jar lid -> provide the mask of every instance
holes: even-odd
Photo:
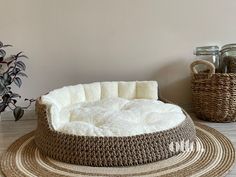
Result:
[[[229,44],[222,46],[221,51],[221,53],[224,53],[230,51],[235,51],[236,49],[236,43],[231,43],[233,44]]]
[[[196,49],[194,53],[196,55],[214,55],[219,54],[219,47],[217,46],[203,46],[201,47],[196,47]]]

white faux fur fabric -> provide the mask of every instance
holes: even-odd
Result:
[[[69,123],[73,128],[77,123],[69,121],[74,120],[74,108],[78,109],[78,105],[89,104],[101,100],[101,104],[104,100],[116,98],[123,98],[131,100],[134,99],[143,99],[158,100],[158,85],[156,81],[137,81],[127,82],[121,81],[119,82],[97,82],[89,84],[80,84],[73,86],[69,86],[54,90],[47,94],[41,97],[42,103],[46,104],[48,108],[48,114],[51,118],[53,127],[57,130],[61,129],[64,126],[69,126]],[[92,110],[89,112],[89,116],[96,112]],[[112,133],[109,135],[109,133],[106,135],[109,136],[113,136]],[[118,103],[112,102],[113,106]],[[86,110],[90,108],[88,107]],[[70,111],[73,110],[73,112]]]
[[[117,98],[118,96],[118,82],[101,82],[101,99],[112,98]]]
[[[63,116],[69,116],[69,121],[63,124],[56,130],[65,133],[77,135],[92,136],[130,136],[161,131],[169,129],[174,127],[178,125],[185,120],[185,116],[180,107],[172,104],[166,104],[160,101],[144,99],[139,99],[129,100],[121,98],[109,98],[94,102],[84,102],[68,108],[65,108],[61,111],[64,112]]]
[[[119,82],[118,85],[118,93],[119,97],[129,99],[135,99],[136,97],[136,82]]]
[[[60,108],[68,106],[77,103],[85,101],[97,101],[101,99],[121,97],[121,98],[132,99],[138,98],[149,99],[158,99],[158,85],[156,81],[139,81],[127,82],[121,81],[119,82],[98,82],[87,84],[80,84],[72,86],[69,86],[54,90],[49,93],[49,94],[42,96],[42,101],[48,104],[57,104]]]
[[[85,101],[97,101],[101,99],[101,87],[99,82],[94,82],[96,83],[87,84],[83,84],[83,85],[81,84],[77,85],[83,87],[85,92]]]
[[[141,99],[139,98],[148,99],[153,99],[157,98],[157,82],[153,81],[137,81],[136,86],[136,98]]]

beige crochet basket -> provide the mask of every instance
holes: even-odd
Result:
[[[50,116],[47,115],[47,106],[38,99],[36,103],[36,110],[38,118],[38,125],[35,134],[35,142],[40,151],[44,154],[54,159],[68,163],[81,165],[105,167],[110,166],[129,166],[150,163],[169,158],[180,153],[180,150],[172,151],[169,147],[172,142],[175,143],[185,141],[194,142],[196,137],[196,133],[193,122],[188,114],[183,110],[184,114],[186,115],[186,119],[181,124],[176,127],[163,131],[138,135],[123,137],[103,137],[83,136],[79,136],[58,132],[53,128]]]
[[[215,68],[213,64],[209,62],[202,60],[198,60],[193,62],[190,66],[192,73],[193,73],[192,78],[192,98],[195,114],[201,119],[214,122],[231,122],[236,121],[236,74],[232,73],[215,73]],[[195,67],[200,64],[205,64],[209,69],[209,73],[198,73]]]

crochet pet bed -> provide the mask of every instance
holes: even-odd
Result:
[[[135,82],[99,82],[88,84],[81,84],[73,86],[68,86],[52,91],[38,99],[36,103],[36,110],[38,118],[38,125],[35,134],[35,142],[41,152],[54,159],[65,162],[74,164],[92,166],[129,166],[153,162],[171,157],[180,153],[181,149],[171,148],[171,144],[176,148],[176,143],[187,142],[192,143],[195,139],[196,134],[193,122],[187,113],[176,105],[163,103],[165,100],[158,99],[158,87],[156,81],[139,81]]]

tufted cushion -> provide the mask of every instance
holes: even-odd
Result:
[[[120,81],[122,82],[98,82],[87,84],[80,84],[73,86],[69,86],[58,89],[52,91],[48,94],[41,97],[42,103],[48,105],[48,111],[50,114],[54,127],[59,126],[60,121],[62,123],[68,121],[63,118],[69,116],[62,116],[65,114],[69,114],[67,111],[69,107],[82,102],[92,102],[112,98],[117,98],[119,97],[127,99],[158,99],[158,86],[156,81],[140,81],[126,82]]]
[[[136,84],[136,98],[139,99],[157,99],[158,95],[157,94],[157,82],[153,81],[138,81]]]
[[[136,82],[122,82],[122,81],[118,83],[118,96],[122,98],[129,99],[135,99],[136,97]]]
[[[70,86],[66,87],[68,88],[68,91],[70,95],[71,104],[77,104],[77,103],[86,101],[86,99],[85,90],[83,85],[79,84],[80,85]]]
[[[98,82],[87,84],[80,84],[73,86],[69,86],[54,90],[49,93],[49,94],[42,96],[42,101],[47,104],[54,104],[60,109],[67,106],[81,102],[88,101],[90,102],[108,98],[115,98],[119,97],[129,99],[158,99],[158,85],[156,81],[140,81],[126,82],[120,81],[122,82]]]
[[[118,96],[118,83],[116,82],[101,82],[101,99],[112,98],[117,98]]]
[[[50,105],[54,105],[57,106],[58,109],[62,109],[62,108],[67,106],[71,104],[71,93],[68,88],[69,87],[62,87],[64,88],[57,89],[53,91],[52,91],[48,94],[43,96],[42,99],[43,102]]]
[[[86,98],[85,102],[86,101],[97,101],[101,99],[101,87],[99,82],[94,82],[96,83],[87,84],[83,84],[85,92]]]

